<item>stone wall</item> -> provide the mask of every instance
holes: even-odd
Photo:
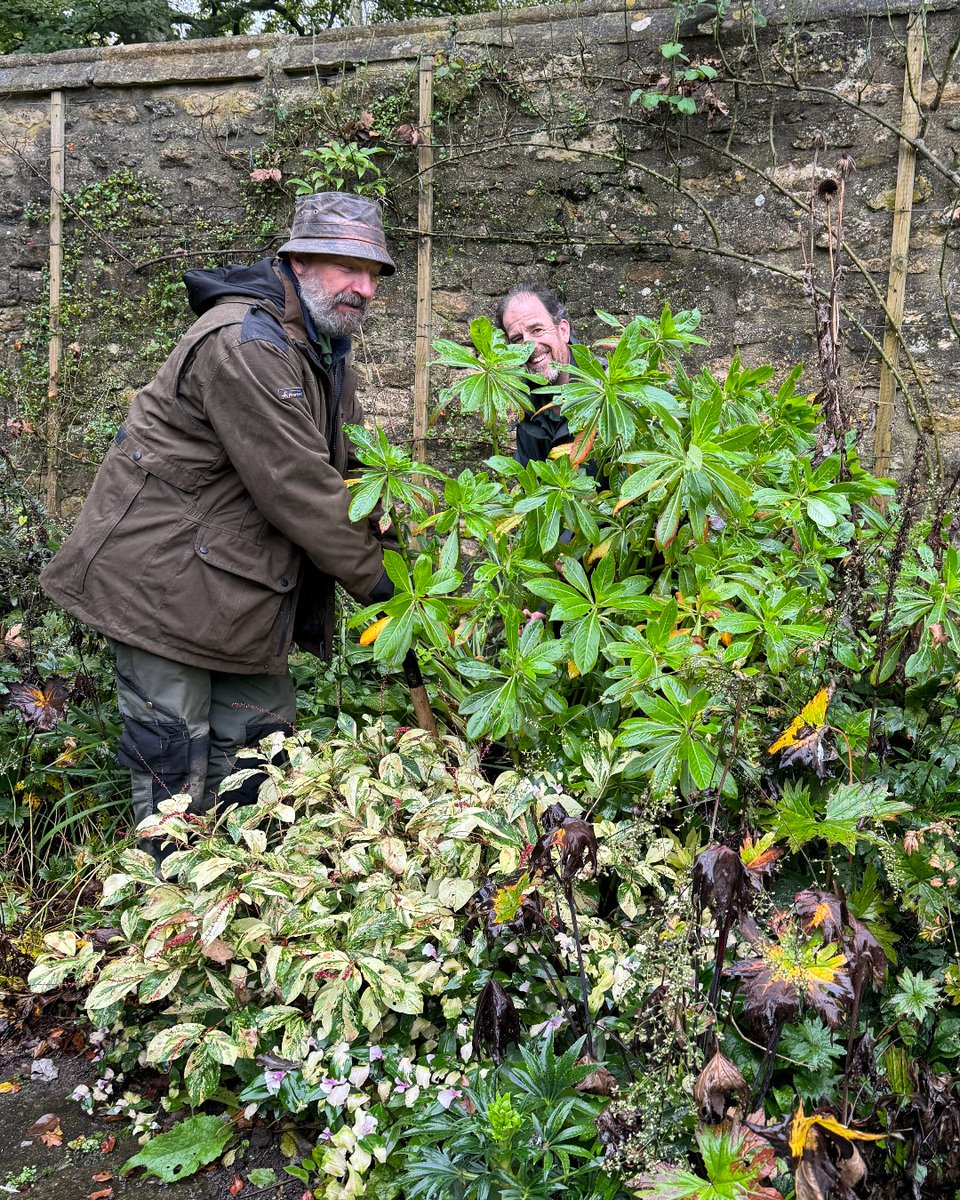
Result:
[[[814,282],[828,290],[838,205],[811,201],[813,187],[847,154],[857,166],[845,179],[843,274],[844,375],[860,417],[868,462],[881,364],[909,18],[920,5],[886,0],[754,0],[720,21],[683,20],[666,0],[644,5],[625,0],[334,31],[311,40],[272,36],[0,58],[0,360],[6,416],[42,422],[46,391],[44,311],[51,91],[62,91],[66,110],[67,294],[62,392],[66,462],[93,461],[132,391],[155,366],[190,319],[177,280],[182,266],[257,258],[279,245],[292,203],[289,176],[304,173],[299,150],[335,139],[378,145],[390,182],[386,219],[401,270],[382,287],[358,352],[368,411],[397,437],[409,435],[417,281],[417,77],[423,55],[434,61],[433,334],[466,341],[470,316],[492,312],[498,294],[524,279],[546,278],[565,295],[580,339],[599,336],[598,307],[624,319],[663,308],[700,308],[710,363],[726,363],[737,348],[746,362],[803,363],[810,391],[820,388],[813,311],[802,280],[812,241]],[[960,360],[955,296],[960,278],[960,74],[957,0],[927,0],[921,110],[891,468],[909,468],[918,427],[948,467],[960,460]],[[451,463],[482,456],[474,428],[455,421],[436,426],[431,454]],[[697,112],[683,114],[671,69],[688,61],[717,73],[688,85]],[[251,181],[251,170],[276,167],[283,181]],[[682,44],[685,59],[662,57],[664,43]],[[664,97],[648,113],[643,93]]]

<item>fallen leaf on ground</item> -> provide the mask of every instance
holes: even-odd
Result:
[[[116,1145],[116,1139],[115,1135],[108,1135],[100,1144],[100,1150],[104,1153],[109,1153],[113,1151]]]
[[[47,1057],[35,1059],[31,1065],[31,1078],[40,1080],[44,1082],[51,1082],[58,1078],[59,1072],[52,1059]]]
[[[58,1130],[62,1135],[62,1130],[60,1127],[60,1117],[54,1113],[47,1113],[39,1117],[29,1128],[26,1132],[28,1136],[43,1134],[52,1130]]]
[[[113,1195],[113,1189],[109,1187],[104,1189],[98,1190],[88,1194],[88,1200],[109,1200]]]
[[[233,1178],[229,1187],[228,1191],[231,1196],[237,1195],[244,1187],[244,1180],[238,1175]]]
[[[102,1172],[98,1172],[92,1175],[91,1180],[94,1182],[105,1182],[113,1179],[113,1175],[109,1172],[103,1171]]]
[[[4,1081],[0,1083],[0,1094],[17,1093],[21,1088],[22,1086],[12,1081]]]
[[[59,1126],[57,1128],[41,1134],[40,1139],[43,1143],[49,1147],[60,1147],[63,1143],[63,1136],[62,1131]]]

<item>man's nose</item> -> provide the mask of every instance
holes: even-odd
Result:
[[[377,289],[378,281],[378,277],[367,271],[359,270],[354,273],[353,288],[356,292],[365,298],[370,299],[374,296]]]

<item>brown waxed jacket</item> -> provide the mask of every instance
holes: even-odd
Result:
[[[278,263],[265,260],[253,267],[190,274],[215,278],[213,290],[196,306],[202,314],[155,377],[136,398],[99,471],[72,534],[40,577],[45,590],[70,613],[112,638],[183,663],[225,672],[283,674],[297,619],[298,641],[308,649],[330,653],[335,580],[364,603],[383,586],[382,550],[369,522],[351,523],[344,477],[354,465],[341,427],[362,421],[353,374],[342,362],[332,369],[343,377],[337,406],[334,381],[307,336],[302,307],[291,277]]]

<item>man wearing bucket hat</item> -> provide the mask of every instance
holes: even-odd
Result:
[[[236,752],[278,729],[289,730],[295,715],[295,692],[287,661],[291,642],[330,658],[335,581],[364,604],[390,597],[375,521],[351,522],[344,478],[354,466],[342,426],[363,421],[346,355],[381,276],[394,274],[376,201],[348,193],[323,193],[298,199],[291,234],[276,257],[247,266],[188,271],[184,277],[190,303],[199,318],[134,402],[99,471],[73,533],[40,577],[47,592],[67,610],[108,637],[116,653],[116,675],[123,725],[119,761],[131,770],[135,819],[140,822],[168,795],[188,792],[195,812],[209,808],[224,777],[236,768]],[[230,800],[253,801],[263,776],[253,775]]]

